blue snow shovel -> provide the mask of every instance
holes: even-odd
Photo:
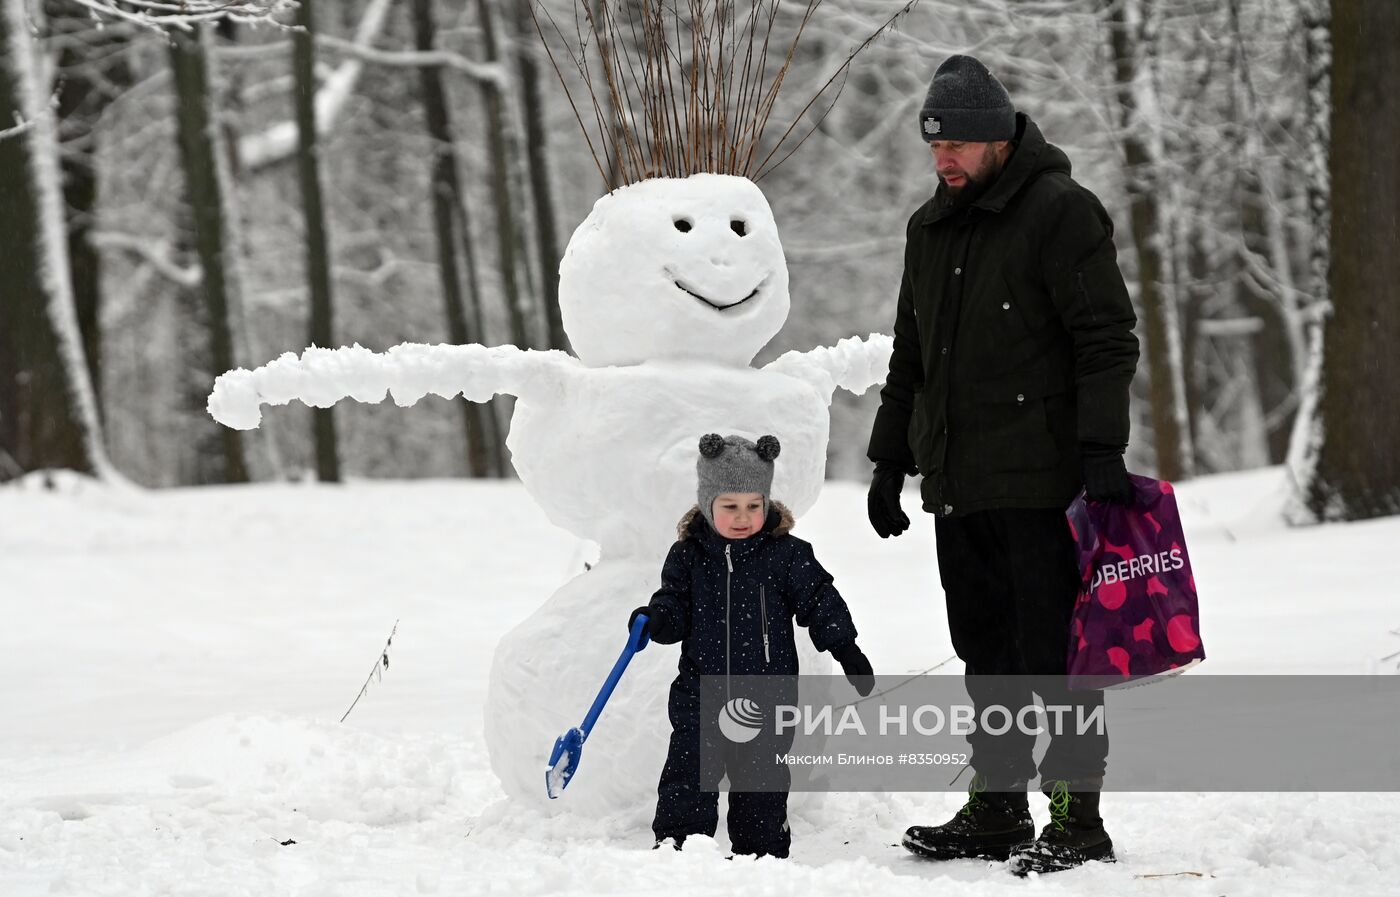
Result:
[[[645,648],[649,641],[646,631],[647,615],[639,614],[634,622],[626,645],[595,699],[582,724],[556,739],[546,772],[546,787],[549,798],[554,799],[559,797],[574,775],[581,757],[582,747],[633,655]]]

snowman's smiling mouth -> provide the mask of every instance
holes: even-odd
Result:
[[[741,299],[727,304],[716,302],[694,289],[688,286],[681,280],[673,277],[673,282],[677,288],[715,310],[723,312],[734,309],[742,305],[759,294],[766,280],[762,281],[748,294]]]

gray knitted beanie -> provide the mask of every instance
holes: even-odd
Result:
[[[921,135],[925,141],[944,140],[952,141],[989,142],[1014,139],[1016,130],[1015,109],[1005,88],[980,61],[971,56],[955,55],[948,58],[935,72],[920,114]]]
[[[757,493],[763,496],[765,518],[767,513],[774,468],[773,460],[781,453],[778,439],[771,435],[762,436],[756,443],[739,436],[722,437],[712,433],[701,437],[699,444],[700,456],[697,460],[698,500],[699,507],[706,520],[714,527],[713,506],[715,499],[723,493]]]

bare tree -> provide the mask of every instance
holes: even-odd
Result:
[[[236,263],[229,257],[238,250],[230,238],[230,211],[225,204],[224,163],[218,129],[211,120],[212,99],[208,60],[208,24],[199,24],[191,32],[173,28],[169,51],[176,96],[177,131],[188,205],[202,272],[200,288],[206,306],[209,335],[209,366],[215,374],[235,367],[235,325],[231,279]],[[241,433],[221,426],[218,433],[222,443],[225,482],[246,482],[249,478]]]
[[[1400,384],[1400,238],[1397,198],[1400,194],[1400,159],[1384,150],[1400,141],[1400,56],[1394,51],[1400,36],[1400,5],[1362,0],[1332,0],[1331,143],[1331,244],[1330,281],[1333,313],[1326,326],[1321,399],[1319,411],[1320,442],[1316,472],[1307,489],[1309,508],[1321,520],[1352,520],[1400,514]]]
[[[479,283],[474,254],[468,208],[461,187],[451,119],[440,66],[423,65],[419,70],[427,128],[434,145],[431,176],[433,213],[439,257],[438,270],[443,293],[450,341],[459,345],[483,341],[484,332]],[[473,402],[461,402],[466,435],[468,462],[471,475],[504,474],[504,446],[493,401],[484,406]],[[435,49],[437,28],[433,10],[433,0],[414,0],[412,8],[417,51],[428,54]]]
[[[553,191],[549,171],[548,142],[540,68],[528,2],[516,2],[513,40],[519,75],[520,96],[525,127],[525,150],[533,202],[542,295],[542,304],[547,326],[547,347],[567,350],[569,346],[563,328],[558,299],[558,267],[562,254],[556,229]]]
[[[1295,419],[1286,464],[1295,488],[1285,515],[1295,524],[1315,521],[1305,490],[1315,476],[1321,437],[1318,418],[1323,360],[1323,331],[1321,310],[1330,308],[1329,291],[1330,237],[1331,229],[1329,154],[1332,56],[1330,0],[1305,0],[1302,17],[1306,85],[1305,102],[1305,150],[1302,170],[1307,186],[1307,215],[1310,237],[1307,243],[1307,279],[1317,313],[1306,316],[1307,361],[1300,389],[1299,411]]]
[[[1179,329],[1174,296],[1168,287],[1169,272],[1165,244],[1168,230],[1160,200],[1163,185],[1156,178],[1159,168],[1151,129],[1144,126],[1145,107],[1154,104],[1149,73],[1143,70],[1151,64],[1155,0],[1112,0],[1106,3],[1120,126],[1120,140],[1125,161],[1130,213],[1130,228],[1138,259],[1139,300],[1142,307],[1151,393],[1151,413],[1158,476],[1171,481],[1191,474],[1190,445],[1184,394]]]
[[[99,416],[103,411],[101,315],[103,305],[101,255],[93,241],[99,205],[98,163],[100,132],[96,125],[109,105],[130,83],[130,70],[126,60],[135,28],[118,23],[96,27],[90,12],[71,0],[45,0],[44,8],[48,34],[46,42],[56,57],[56,85],[60,162],[67,221],[68,253],[77,316]]]
[[[309,322],[310,345],[335,348],[334,310],[330,269],[330,251],[320,176],[315,105],[316,90],[314,0],[300,0],[295,21],[299,29],[293,36],[293,53],[295,113],[299,135],[297,158],[304,216],[308,282],[311,299]],[[318,479],[325,482],[337,482],[341,479],[334,408],[313,408],[315,454]]]
[[[500,81],[481,81],[481,88],[486,107],[486,129],[491,161],[491,190],[496,221],[496,244],[512,343],[523,349],[531,347],[523,294],[518,281],[521,246],[518,229],[516,202],[512,188],[512,163],[508,149],[508,130],[510,126],[504,87]],[[501,58],[495,0],[475,0],[485,59],[489,63],[499,63]]]
[[[0,226],[4,251],[0,253],[0,478],[7,479],[29,470],[61,467],[102,474],[108,470],[102,443],[102,433],[83,350],[70,280],[59,181],[57,144],[51,100],[40,86],[23,0],[0,0],[0,157]]]

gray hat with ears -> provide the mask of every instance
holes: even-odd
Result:
[[[920,114],[921,135],[925,141],[945,140],[949,141],[990,142],[1014,139],[1016,132],[1015,108],[1006,89],[976,57],[955,55],[948,58],[935,72]]]
[[[723,493],[758,493],[764,497],[764,512],[766,516],[774,469],[774,461],[781,451],[777,438],[771,435],[762,436],[756,443],[742,437],[733,435],[725,437],[711,433],[700,438],[697,465],[699,509],[706,519],[714,528],[713,505],[716,498]]]

